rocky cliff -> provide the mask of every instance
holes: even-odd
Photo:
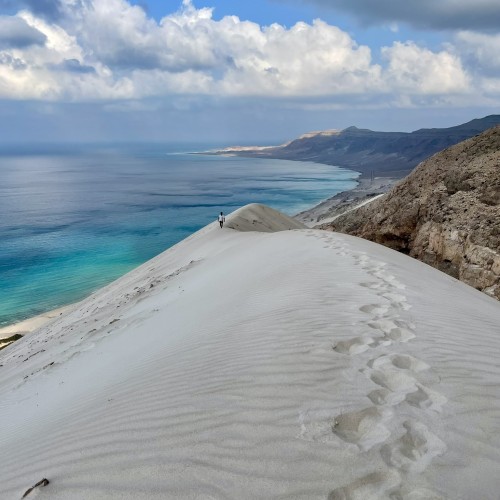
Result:
[[[491,115],[480,119],[476,119],[464,124],[448,128],[421,129],[410,133],[398,132],[381,132],[353,127],[338,131],[334,130],[308,133],[282,146],[260,148],[244,147],[233,147],[217,152],[244,156],[261,157],[307,161],[311,161],[345,167],[361,172],[363,177],[377,176],[401,178],[408,174],[416,165],[433,154],[478,134],[500,123],[500,115]]]
[[[443,151],[423,162],[409,175],[390,190],[387,194],[368,205],[343,216],[322,228],[353,234],[385,245],[408,254],[441,270],[500,300],[500,127],[497,126],[477,136]]]

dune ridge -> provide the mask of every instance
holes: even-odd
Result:
[[[500,462],[500,367],[499,304],[495,300],[420,262],[381,246],[355,237],[306,228],[267,207],[252,204],[229,215],[224,230],[212,223],[182,242],[84,300],[72,310],[0,352],[0,498],[20,498],[27,489],[45,477],[51,482],[33,492],[40,498],[63,499],[219,498],[440,499],[497,498],[500,483],[496,473]]]

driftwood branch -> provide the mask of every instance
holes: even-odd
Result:
[[[22,498],[24,498],[28,496],[35,488],[39,487],[43,487],[49,484],[49,480],[45,478],[44,478],[26,491],[23,496]]]

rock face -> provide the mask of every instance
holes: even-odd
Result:
[[[352,127],[339,131],[325,131],[306,134],[282,146],[261,148],[241,147],[228,148],[219,153],[230,152],[239,156],[262,157],[317,162],[349,168],[361,172],[362,176],[370,178],[372,174],[376,177],[391,177],[402,178],[423,160],[444,149],[476,135],[500,123],[500,115],[491,115],[480,119],[476,119],[464,124],[448,128],[421,129],[410,133],[400,132],[380,132]]]
[[[372,203],[340,217],[332,223],[320,227],[363,237],[408,254],[437,268],[500,300],[500,125],[475,137],[443,151],[423,162],[408,176],[397,184],[385,195]]]

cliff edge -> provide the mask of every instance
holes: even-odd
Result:
[[[475,137],[440,152],[423,162],[409,175],[390,190],[386,195],[370,204],[340,217],[333,222],[320,227],[362,237],[400,251],[429,264],[500,300],[500,126],[496,126]]]

